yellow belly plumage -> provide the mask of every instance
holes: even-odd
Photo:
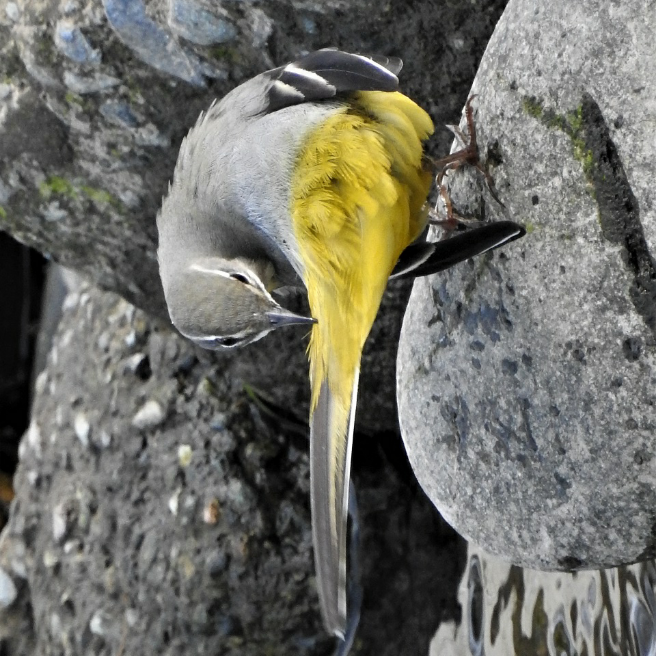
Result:
[[[422,232],[426,222],[425,202],[433,176],[423,166],[423,142],[434,130],[428,114],[400,92],[358,92],[309,135],[299,154],[291,189],[291,209],[294,232],[299,247],[310,307],[317,324],[313,327],[309,345],[313,458],[312,477],[326,477],[325,485],[313,480],[313,518],[318,576],[326,623],[337,632],[343,630],[345,607],[343,572],[345,557],[346,511],[345,504],[350,455],[351,422],[362,350],[378,310],[390,274],[401,252]],[[316,412],[325,394],[325,411]],[[314,498],[322,490],[329,498]],[[326,606],[336,606],[334,618]],[[325,504],[326,512],[320,512],[319,504]]]
[[[305,279],[312,316],[319,321],[313,330],[309,351],[315,380],[328,376],[332,392],[347,406],[350,402],[350,390],[344,390],[340,380],[358,365],[363,344],[374,320],[389,276],[400,254],[425,228],[426,214],[422,209],[431,183],[431,176],[422,165],[423,150],[421,141],[433,133],[433,125],[429,115],[403,94],[373,91],[360,93],[314,131],[303,148],[292,185],[292,217],[295,234],[305,269]],[[316,406],[318,391],[313,387],[312,406]]]

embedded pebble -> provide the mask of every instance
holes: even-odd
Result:
[[[126,336],[124,340],[125,343],[128,348],[131,348],[135,346],[137,340],[136,339],[136,332],[132,329]]]
[[[79,10],[79,3],[74,0],[68,0],[67,2],[63,3],[60,7],[61,12],[66,15],[71,14]]]
[[[136,428],[140,429],[151,428],[161,424],[165,417],[164,411],[159,403],[154,400],[148,400],[138,411],[132,419],[132,425]]]
[[[131,356],[125,361],[124,366],[124,371],[135,374],[146,359],[148,357],[143,353],[139,352]]]
[[[61,632],[61,620],[60,616],[56,613],[52,613],[50,617],[50,631],[53,636],[59,636]]]
[[[203,627],[207,625],[208,621],[208,615],[207,610],[204,605],[198,604],[194,610],[192,614],[192,621],[196,626]]]
[[[89,629],[93,634],[101,637],[107,635],[107,625],[108,621],[106,615],[103,611],[100,610],[95,612],[91,619],[89,623]]]
[[[168,506],[171,513],[175,516],[177,516],[179,507],[179,498],[181,491],[179,488],[170,498],[168,502]]]
[[[56,553],[49,550],[44,552],[43,557],[43,563],[46,568],[52,568],[59,563],[59,559]]]
[[[206,568],[209,575],[215,577],[221,575],[227,566],[227,558],[225,552],[215,548],[206,558]]]
[[[11,577],[0,567],[0,607],[5,608],[9,607],[15,600],[17,596],[17,589]]]
[[[53,537],[55,542],[59,542],[63,539],[67,532],[68,528],[66,507],[62,502],[53,508],[52,517],[52,523]]]
[[[128,626],[133,627],[136,625],[139,619],[139,614],[137,610],[132,608],[128,608],[125,612],[125,620]]]
[[[207,524],[213,525],[217,523],[220,515],[220,504],[217,498],[211,500],[207,503],[203,509],[202,517],[204,522]]]
[[[63,550],[65,554],[70,554],[76,551],[79,551],[82,545],[81,541],[78,539],[73,539],[65,542],[63,546]]]
[[[210,422],[210,427],[214,430],[220,431],[225,429],[226,427],[227,418],[226,413],[219,412],[214,415]]]
[[[308,17],[301,17],[300,21],[303,29],[307,34],[313,35],[317,33],[317,26],[316,22],[312,19]]]
[[[22,579],[27,579],[27,568],[24,558],[16,557],[11,560],[11,566],[13,573],[17,576]]]
[[[184,468],[190,464],[192,457],[193,452],[191,446],[187,444],[183,444],[178,447],[178,458],[180,466]]]
[[[41,395],[45,391],[48,380],[48,376],[45,370],[39,373],[35,380],[34,386],[34,390],[36,395]]]
[[[35,421],[32,421],[29,426],[25,440],[34,452],[37,459],[41,459],[42,449],[42,438],[40,429],[38,425]]]
[[[122,203],[129,209],[136,209],[140,206],[141,202],[140,198],[137,194],[130,190],[123,190],[118,193],[118,196]],[[134,331],[131,332],[136,342],[136,335]],[[131,345],[127,343],[127,337],[126,340],[126,345],[133,346],[134,342]]]
[[[2,540],[0,543],[0,551],[8,558],[13,574],[22,579],[27,579],[26,550],[25,544],[21,539],[17,538],[10,539],[8,534],[4,533],[7,537],[7,541]]]
[[[258,8],[252,8],[249,12],[249,23],[252,34],[252,44],[254,48],[264,47],[272,34],[274,22],[264,11]]]
[[[111,444],[112,439],[111,434],[104,430],[103,430],[100,435],[100,445],[104,448],[108,448]]]
[[[89,444],[90,424],[85,414],[83,413],[78,413],[74,420],[74,431],[77,437],[83,446],[87,447]]]
[[[13,188],[7,185],[0,179],[0,204],[4,204],[8,202],[10,198],[15,192]],[[8,84],[0,83],[0,99],[6,98],[3,93],[7,92],[7,96],[11,92],[12,86]]]
[[[69,311],[74,309],[78,306],[80,299],[80,294],[77,292],[71,292],[65,297],[62,307],[63,311]]]
[[[135,138],[136,145],[163,148],[168,148],[170,145],[170,139],[156,128],[157,127],[151,123],[149,123],[136,131]]]

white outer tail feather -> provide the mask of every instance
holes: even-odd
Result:
[[[331,443],[336,437],[333,409],[333,399],[326,380],[322,382],[317,406],[312,416],[310,456],[311,460],[312,520],[317,583],[324,623],[330,633],[343,639],[346,628],[347,609],[346,586],[347,577],[346,544],[350,471],[355,414],[357,399],[359,372],[358,368],[354,373],[353,385],[345,443],[342,450],[332,450]],[[331,452],[343,455],[343,461],[335,463],[331,461]],[[335,484],[341,485],[341,490],[335,489]],[[332,486],[335,496],[329,494]],[[339,504],[336,498],[341,494]]]

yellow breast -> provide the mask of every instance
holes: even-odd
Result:
[[[350,388],[345,383],[358,366],[363,345],[373,323],[389,276],[400,254],[423,230],[426,220],[424,205],[431,182],[431,174],[423,168],[423,142],[433,131],[433,124],[427,113],[400,92],[359,92],[309,136],[298,158],[291,190],[291,203],[293,226],[305,272],[305,278],[312,315],[318,322],[313,329],[309,348],[313,392],[312,407],[316,406],[319,382],[327,378],[332,393],[346,411],[350,404]]]

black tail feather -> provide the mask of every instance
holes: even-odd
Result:
[[[510,221],[499,221],[475,228],[447,239],[433,243],[419,242],[411,245],[405,249],[390,277],[395,278],[412,278],[429,275],[445,270],[463,261],[504,245],[522,237],[526,234],[525,228],[520,225]]]

